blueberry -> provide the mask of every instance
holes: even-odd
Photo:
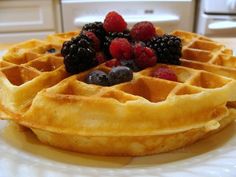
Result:
[[[110,84],[113,85],[125,82],[132,80],[133,76],[133,72],[132,71],[129,67],[123,66],[119,66],[117,67],[111,68],[113,69],[109,72],[108,77]]]
[[[46,51],[49,53],[55,53],[56,51],[56,49],[55,48],[51,48]]]
[[[109,85],[108,78],[107,74],[105,72],[98,70],[94,70],[96,71],[93,71],[88,74],[86,79],[85,82],[89,84],[101,85],[102,86],[107,86]]]
[[[135,64],[134,60],[121,60],[120,63],[123,67],[124,66],[128,67],[135,72],[141,71],[140,70],[140,68]]]

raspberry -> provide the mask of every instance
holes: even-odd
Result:
[[[177,81],[177,77],[174,71],[167,67],[160,67],[158,68],[154,71],[152,75],[153,77],[157,77],[159,78],[169,80],[178,82]]]
[[[115,67],[120,65],[120,61],[116,59],[111,59],[113,60],[106,61],[105,65],[108,67]]]
[[[135,58],[134,58],[136,65],[142,69],[153,66],[157,63],[157,58],[154,51],[150,48],[144,46],[140,43],[139,43],[134,46],[134,54]]]
[[[97,60],[99,64],[104,63],[106,60],[104,54],[102,52],[98,52],[97,54],[96,52],[96,60]]]
[[[143,22],[136,23],[132,28],[131,30],[131,34],[132,38],[138,41],[145,41],[149,40],[156,35],[156,31],[155,28],[152,23],[147,21],[143,21]]]
[[[130,31],[126,29],[127,30],[125,30],[122,32],[110,32],[107,34],[108,35],[104,37],[103,46],[103,51],[105,55],[108,58],[106,59],[111,59],[112,57],[109,50],[109,47],[111,43],[111,41],[115,39],[116,38],[125,38],[130,42],[132,41],[130,33]]]
[[[131,45],[127,39],[123,38],[115,38],[111,43],[109,49],[112,56],[113,57],[119,60],[127,60],[131,59],[133,52],[132,46]]]
[[[127,24],[121,15],[114,11],[110,12],[106,15],[103,25],[103,26],[106,32],[122,32],[127,28]]]
[[[100,41],[96,35],[92,32],[88,31],[84,31],[83,34],[93,41],[94,45],[94,49],[97,51],[101,50],[100,49]]]

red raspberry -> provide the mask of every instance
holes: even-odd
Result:
[[[99,64],[104,63],[106,60],[104,54],[102,52],[98,52],[97,54],[96,52],[96,60],[97,60]]]
[[[152,23],[147,21],[143,21],[143,22],[136,23],[132,28],[131,30],[131,34],[132,38],[138,41],[146,41],[150,39],[156,35],[156,31],[155,28]]]
[[[114,11],[110,12],[106,15],[103,25],[103,26],[106,32],[122,32],[127,28],[127,24],[121,15]]]
[[[94,42],[94,47],[96,51],[99,51],[100,49],[100,41],[96,35],[92,32],[88,31],[84,31],[83,34],[85,35]]]
[[[155,77],[156,77],[168,80],[175,81],[177,82],[177,77],[174,71],[167,67],[161,67],[157,68],[153,73],[152,76]]]
[[[151,48],[145,47],[140,43],[139,43],[134,46],[134,54],[135,58],[134,58],[136,65],[142,69],[153,66],[157,63],[157,58],[154,51]]]
[[[110,45],[109,50],[112,56],[113,57],[119,60],[127,60],[131,59],[133,53],[133,49],[131,45],[127,39],[123,38],[116,38],[113,40],[112,41]]]
[[[111,59],[113,60],[106,61],[105,65],[108,67],[115,67],[120,65],[120,61],[116,59]]]

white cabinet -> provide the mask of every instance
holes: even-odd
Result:
[[[45,38],[45,34],[47,34],[55,32],[57,28],[56,17],[56,8],[54,7],[56,0],[42,0],[38,1],[34,0],[1,0],[0,3],[0,42],[2,43],[17,42],[33,38]]]

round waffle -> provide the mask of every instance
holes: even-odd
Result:
[[[58,147],[70,150],[92,154],[105,155],[120,155],[137,156],[169,151],[192,143],[223,128],[234,120],[236,113],[235,109],[228,103],[233,103],[236,99],[234,92],[236,88],[236,82],[234,78],[234,72],[230,73],[234,68],[228,67],[223,60],[216,62],[217,56],[226,55],[232,58],[230,51],[221,44],[211,41],[207,38],[192,33],[176,31],[172,33],[181,37],[183,42],[183,57],[181,66],[167,66],[176,72],[178,82],[171,81],[152,77],[153,71],[160,67],[168,65],[160,64],[134,73],[134,78],[129,82],[107,87],[84,83],[85,78],[90,71],[98,69],[108,72],[112,69],[103,64],[84,72],[71,76],[66,73],[59,51],[63,41],[69,40],[76,33],[50,35],[45,41],[32,40],[17,45],[10,49],[1,62],[0,76],[1,88],[0,99],[1,111],[9,118],[24,126],[29,127],[42,142]],[[207,60],[205,55],[199,53],[207,53],[212,56],[212,60]]]

